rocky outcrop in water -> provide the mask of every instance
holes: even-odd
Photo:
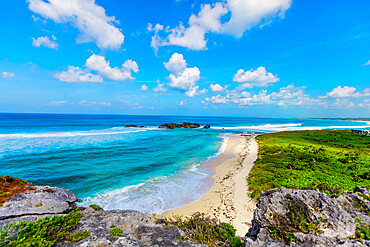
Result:
[[[129,125],[125,125],[125,128],[136,127],[138,126],[136,125],[131,124]]]
[[[171,123],[167,123],[159,126],[159,128],[167,129],[182,128],[198,128],[201,126],[197,123],[193,123],[185,122],[181,124]]]
[[[180,243],[179,239],[184,233],[177,228],[166,228],[160,224],[156,224],[154,218],[150,216],[136,211],[124,210],[116,210],[106,211],[93,209],[92,207],[84,208],[80,207],[77,212],[81,214],[80,222],[71,233],[81,232],[86,230],[90,231],[90,235],[86,238],[77,242],[64,241],[55,243],[55,246],[87,246],[127,246],[131,247],[144,246],[202,246],[192,244],[186,241]],[[19,221],[26,221],[33,222],[48,216],[52,217],[55,215],[65,215],[73,209],[77,209],[75,203],[80,201],[72,191],[59,188],[44,186],[35,186],[32,190],[22,193],[13,195],[11,199],[5,202],[0,209],[0,229],[7,223]],[[123,232],[118,236],[111,236],[112,228],[119,228]]]
[[[370,246],[370,241],[360,240],[362,231],[367,231],[360,227],[369,229],[370,219],[370,193],[364,189],[356,188],[354,193],[346,193],[337,197],[317,191],[309,190],[294,190],[282,188],[263,192],[261,194],[260,200],[254,213],[254,218],[252,222],[252,227],[247,234],[246,239],[246,247],[269,246],[349,246]]]
[[[206,125],[202,128],[208,129],[212,126],[209,125]]]

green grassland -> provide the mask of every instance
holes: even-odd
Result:
[[[251,172],[248,179],[252,197],[258,199],[261,191],[283,187],[297,189],[319,189],[324,192],[335,194],[341,193],[345,190],[352,191],[356,185],[370,189],[370,136],[361,136],[348,130],[321,130],[319,131],[299,131],[281,132],[261,135],[257,137],[259,148],[259,155]]]

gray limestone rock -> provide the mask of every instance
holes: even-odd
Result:
[[[34,186],[35,190],[31,190],[24,193],[17,194],[13,195],[11,199],[5,202],[1,208],[0,206],[0,220],[28,215],[58,214],[67,212],[71,207],[74,203],[80,201],[73,192],[67,189],[63,189],[55,187],[43,186]]]
[[[90,231],[90,236],[76,243],[67,241],[56,243],[56,246],[61,246],[65,247],[70,246],[94,246],[98,247],[103,246],[127,246],[131,247],[142,246],[178,246],[182,247],[193,246],[202,246],[189,243],[188,241],[182,242],[178,240],[184,233],[177,228],[166,228],[162,225],[155,223],[155,219],[150,216],[136,211],[124,210],[116,210],[106,211],[102,210],[96,211],[90,207],[86,208],[80,208],[81,217],[80,222],[73,231],[74,232],[87,230]],[[19,220],[32,222],[45,217],[51,217],[68,213],[74,206],[75,202],[80,201],[71,191],[58,188],[37,186],[34,190],[15,195],[0,208],[0,229],[7,223],[21,221]],[[121,236],[110,236],[110,231],[114,228],[118,228],[124,231]]]
[[[368,196],[369,192],[363,189],[357,189],[357,193],[346,193],[336,198],[333,196],[314,190],[294,190],[283,188],[261,192],[260,200],[254,213],[254,218],[252,222],[252,227],[246,235],[246,246],[250,247],[259,246],[324,246],[370,246],[370,241],[362,241],[350,239],[356,235],[355,232],[357,223],[354,218],[361,219],[362,224],[367,225],[370,223],[370,219],[366,212],[366,208],[369,209],[369,201],[364,198]],[[290,243],[285,236],[288,232],[294,234],[295,240]],[[273,239],[271,232],[276,235]]]

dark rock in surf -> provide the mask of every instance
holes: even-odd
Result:
[[[198,128],[201,126],[197,123],[193,123],[185,122],[181,124],[171,123],[167,123],[159,126],[159,128],[166,129],[183,128]]]
[[[126,125],[125,128],[136,127],[138,126],[136,125]]]

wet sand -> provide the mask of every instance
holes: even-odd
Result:
[[[244,236],[250,227],[256,205],[256,201],[251,199],[248,195],[247,177],[257,157],[258,146],[254,135],[230,135],[224,152],[216,159],[206,163],[202,166],[215,171],[213,177],[215,184],[211,187],[207,193],[202,196],[200,200],[193,203],[164,212],[160,217],[166,217],[174,215],[180,215],[189,216],[196,212],[202,212],[223,222],[232,224],[237,230],[236,235],[245,237]]]

